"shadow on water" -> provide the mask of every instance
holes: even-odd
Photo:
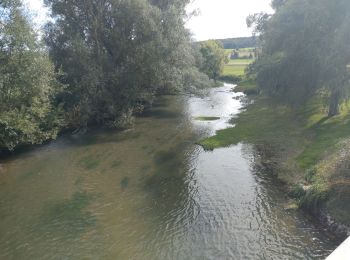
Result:
[[[168,109],[162,109],[156,108],[158,109],[153,109],[147,110],[143,113],[141,117],[145,118],[149,118],[166,119],[179,118],[183,115],[181,113],[167,110]]]

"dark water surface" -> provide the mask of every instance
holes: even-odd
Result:
[[[3,161],[0,172],[0,259],[323,259],[337,246],[337,242],[321,228],[315,225],[301,212],[287,209],[289,203],[279,185],[255,163],[255,154],[253,145],[243,144],[208,152],[194,144],[202,137],[211,135],[217,130],[228,126],[227,121],[242,108],[241,94],[230,93],[232,86],[226,83],[224,87],[211,90],[207,97],[162,97],[153,109],[137,120],[135,129],[124,132],[92,132],[83,136],[63,137],[49,144]],[[194,120],[198,116],[218,116],[220,120],[205,122]]]

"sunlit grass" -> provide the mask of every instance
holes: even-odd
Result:
[[[223,71],[222,76],[244,76],[246,67],[251,63],[254,61],[251,59],[236,59],[234,60],[229,60],[229,62],[224,66],[224,70]]]
[[[222,76],[242,76],[246,73],[245,72],[246,65],[225,65],[223,71]]]

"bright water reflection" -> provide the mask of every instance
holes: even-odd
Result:
[[[233,86],[226,83],[224,87],[211,90],[207,98],[189,97],[165,97],[159,100],[153,109],[137,120],[135,129],[121,133],[96,131],[84,136],[64,137],[50,144],[4,161],[0,175],[0,259],[322,259],[337,245],[324,231],[312,224],[302,213],[285,210],[287,202],[277,184],[255,162],[254,146],[243,144],[206,153],[194,143],[201,137],[213,134],[215,130],[227,127],[229,119],[243,107],[239,95],[230,91]],[[194,121],[196,116],[219,116],[220,120],[209,122]]]

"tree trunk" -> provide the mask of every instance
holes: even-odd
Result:
[[[340,91],[338,90],[333,90],[330,97],[329,109],[328,113],[328,117],[332,117],[338,114],[339,114],[339,109],[340,95]]]

